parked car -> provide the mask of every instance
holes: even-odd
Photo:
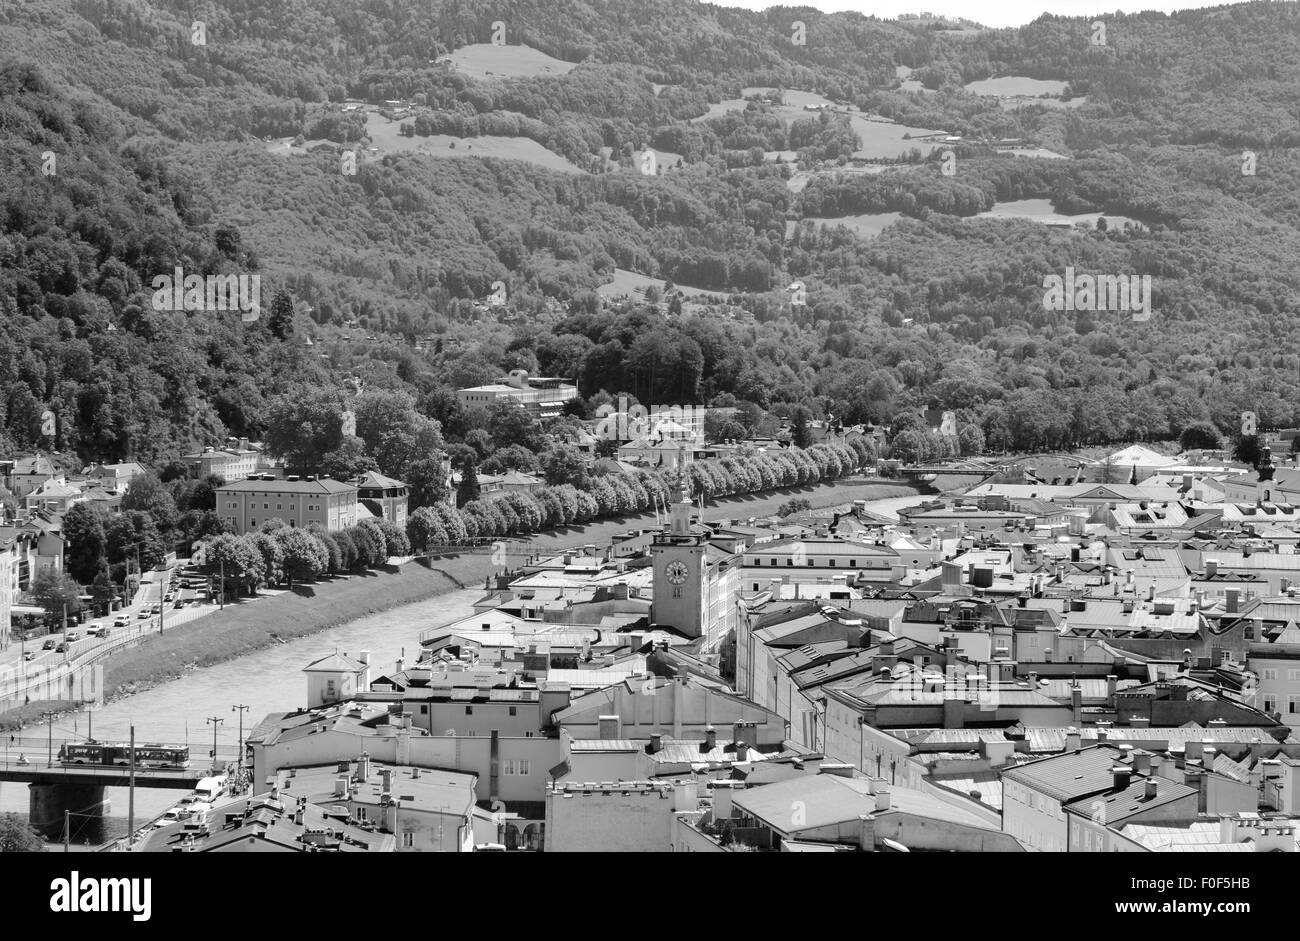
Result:
[[[179,599],[174,602],[173,607],[175,609],[181,609],[185,607],[186,603],[185,599]]]

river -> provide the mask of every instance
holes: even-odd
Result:
[[[224,718],[217,730],[217,747],[222,754],[237,752],[240,715],[231,709],[238,702],[250,707],[243,715],[246,732],[270,712],[300,709],[306,701],[306,676],[300,672],[309,662],[338,650],[354,656],[369,650],[372,677],[393,669],[399,655],[414,660],[419,654],[418,633],[472,613],[472,603],[484,594],[480,588],[457,591],[367,617],[200,670],[94,710],[90,719],[95,739],[126,741],[133,722],[138,740],[189,744],[193,761],[205,763],[213,742],[212,727],[204,722],[207,717]],[[105,793],[112,803],[110,813],[100,821],[87,820],[73,824],[74,841],[97,843],[126,834],[128,795],[126,788],[108,788]],[[172,806],[183,791],[136,788],[135,808],[137,826]],[[28,790],[25,784],[0,782],[0,812],[28,813]],[[54,739],[86,735],[88,716],[85,711],[57,717],[54,726]],[[25,729],[27,743],[36,738],[43,747],[45,728]],[[42,760],[47,756],[40,746],[32,757]]]

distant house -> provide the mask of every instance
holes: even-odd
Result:
[[[268,520],[279,518],[291,526],[304,527],[317,522],[332,532],[355,524],[358,518],[357,487],[345,482],[316,476],[278,478],[268,473],[224,485],[216,490],[216,513],[240,534],[255,532]]]
[[[543,419],[560,415],[565,405],[578,397],[577,387],[568,380],[554,377],[530,377],[526,370],[512,370],[508,377],[502,378],[491,384],[458,390],[457,399],[466,407],[473,406],[488,407],[500,400],[512,401]]]
[[[74,503],[83,502],[86,498],[81,488],[67,482],[60,477],[50,479],[42,483],[39,487],[25,495],[23,499],[24,505],[29,511],[39,509],[61,514],[66,512]]]
[[[16,498],[20,499],[38,488],[44,483],[57,477],[58,473],[51,459],[38,455],[33,457],[21,458],[15,461],[9,476],[8,488]]]
[[[202,451],[185,455],[181,458],[187,466],[191,478],[202,479],[212,475],[220,476],[228,483],[245,479],[259,472],[262,453],[259,449],[252,447],[247,438],[231,439],[224,448],[205,447]]]
[[[356,483],[358,490],[357,499],[378,518],[387,519],[404,529],[407,517],[409,487],[404,483],[372,471],[359,478]]]
[[[125,492],[132,480],[147,473],[145,468],[137,462],[125,462],[127,463],[93,465],[82,472],[83,477],[97,481],[100,487],[107,492],[120,494]]]

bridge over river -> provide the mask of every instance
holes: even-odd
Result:
[[[127,787],[131,785],[131,768],[123,765],[63,764],[57,756],[64,744],[76,744],[79,740],[38,738],[33,736],[7,745],[0,761],[0,782],[26,783],[29,790],[29,821],[34,828],[48,836],[57,836],[63,829],[65,810],[82,818],[103,816],[112,808],[104,794],[106,787]],[[205,757],[191,762],[186,768],[135,768],[134,787],[192,791],[201,779],[213,773],[209,760]],[[238,763],[235,751],[224,754],[219,750],[216,760],[217,767]]]

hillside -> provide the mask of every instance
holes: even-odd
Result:
[[[760,14],[677,0],[508,2],[489,15],[476,3],[225,0],[208,4],[199,45],[190,4],[125,0],[35,0],[0,12],[0,457],[38,445],[97,459],[166,460],[229,434],[265,438],[294,402],[315,395],[341,411],[357,385],[391,394],[481,461],[515,444],[510,462],[537,467],[552,445],[517,429],[465,412],[451,392],[517,368],[578,379],[585,413],[622,391],[648,402],[746,403],[750,426],[806,405],[817,415],[906,426],[927,406],[951,409],[991,447],[1029,449],[1172,437],[1205,420],[1233,435],[1239,411],[1256,411],[1264,428],[1300,423],[1300,349],[1294,328],[1300,273],[1300,121],[1291,105],[1300,77],[1300,19],[1293,4],[1252,4],[1206,11],[1107,17],[1107,45],[1093,45],[1087,20],[1046,16],[1022,29],[973,31],[777,9]],[[250,323],[231,312],[157,311],[151,303],[153,278],[180,268],[196,274],[259,274],[264,312]],[[1154,316],[1044,309],[1044,278],[1067,270],[1152,278]],[[720,304],[601,300],[626,273],[727,298]],[[355,445],[391,474],[408,470],[371,434]],[[1042,220],[1099,215],[1140,225],[1050,226]],[[996,218],[1021,200],[1040,209],[1028,218]],[[44,408],[59,418],[54,439],[41,437]],[[787,284],[804,283],[807,304],[791,306]],[[1065,158],[1017,157],[1009,142]],[[794,18],[806,23],[805,45],[791,42]],[[509,303],[483,305],[499,283]],[[494,22],[504,23],[505,49],[493,45]]]

